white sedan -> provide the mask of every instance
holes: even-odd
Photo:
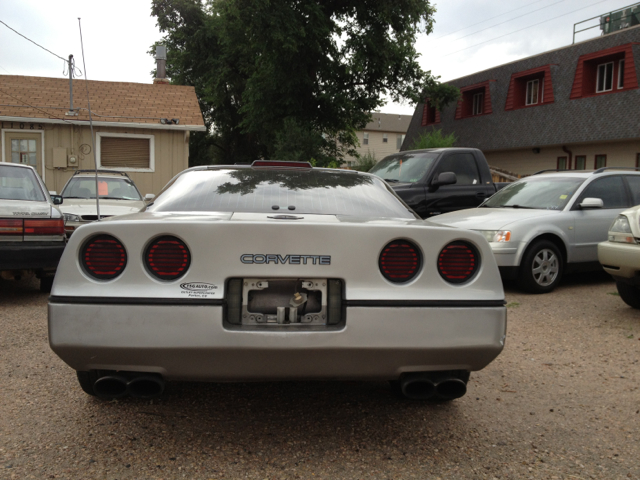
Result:
[[[72,235],[57,274],[49,304],[49,338],[52,349],[74,370],[85,393],[108,399],[128,395],[147,398],[161,394],[166,381],[245,381],[303,379],[357,379],[388,380],[410,398],[445,401],[465,395],[469,372],[486,367],[503,349],[506,331],[506,313],[501,278],[492,252],[483,234],[430,224],[417,217],[380,178],[366,173],[313,168],[305,162],[256,162],[251,166],[194,167],[176,176],[143,212],[89,224]]]

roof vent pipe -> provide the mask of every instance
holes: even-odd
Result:
[[[166,77],[166,55],[167,51],[165,45],[156,45],[156,62],[157,64],[156,77],[154,80],[154,84],[167,84],[170,82]]]

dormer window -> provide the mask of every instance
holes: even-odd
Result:
[[[551,76],[551,65],[547,65],[512,74],[507,96],[507,100],[505,106],[505,110],[511,110],[548,104],[554,102],[553,86]]]
[[[575,99],[592,96],[612,93],[622,90],[628,90],[638,88],[638,80],[636,76],[633,53],[633,44],[629,43],[624,45],[583,55],[579,57],[570,98]]]
[[[492,113],[490,90],[490,81],[486,81],[481,83],[461,88],[461,98],[458,103],[455,115],[455,119],[459,119],[488,114]]]
[[[597,72],[596,93],[599,93],[613,90],[613,69],[614,63],[612,62],[601,64],[597,66]]]
[[[525,103],[528,107],[530,105],[535,105],[539,103],[539,98],[543,96],[543,92],[540,87],[541,83],[538,78],[533,80],[529,80],[526,85],[526,94]]]
[[[426,99],[424,105],[423,109],[422,126],[425,126],[437,123],[440,123],[441,119],[440,118],[440,113],[433,104],[432,105],[429,99]]]
[[[483,113],[484,93],[485,92],[474,93],[473,98],[472,115],[480,115]]]

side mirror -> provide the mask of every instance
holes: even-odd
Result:
[[[430,187],[430,191],[435,191],[441,186],[445,185],[449,185],[457,183],[457,178],[455,173],[451,172],[442,172],[435,178],[431,182]]]
[[[578,205],[583,209],[602,208],[603,208],[604,204],[603,205],[603,200],[599,198],[595,198],[587,197],[589,198],[584,198],[582,202]]]
[[[59,205],[63,203],[63,197],[60,195],[53,194],[52,196],[51,194],[51,198],[54,205]]]
[[[145,201],[148,202],[154,199],[156,195],[149,193],[145,195],[144,198]]]

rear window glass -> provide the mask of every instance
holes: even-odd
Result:
[[[387,185],[376,177],[351,173],[335,172],[323,170],[242,168],[235,169],[195,170],[180,175],[158,196],[148,210],[152,211],[191,212],[231,212],[321,214],[376,217],[417,218],[392,192]]]
[[[373,167],[369,172],[378,176],[389,182],[408,183],[414,183],[420,181],[425,175],[431,167],[434,161],[440,154],[428,152],[426,153],[404,153],[386,157]]]
[[[130,179],[123,178],[99,177],[98,178],[98,193],[101,199],[130,200],[142,200],[140,193]],[[69,199],[73,198],[88,199],[95,199],[96,185],[95,177],[77,177],[71,179],[65,187],[62,193],[63,198]]]
[[[0,199],[32,201],[46,201],[45,195],[35,177],[33,170],[26,168],[20,168],[5,166],[0,166]]]

